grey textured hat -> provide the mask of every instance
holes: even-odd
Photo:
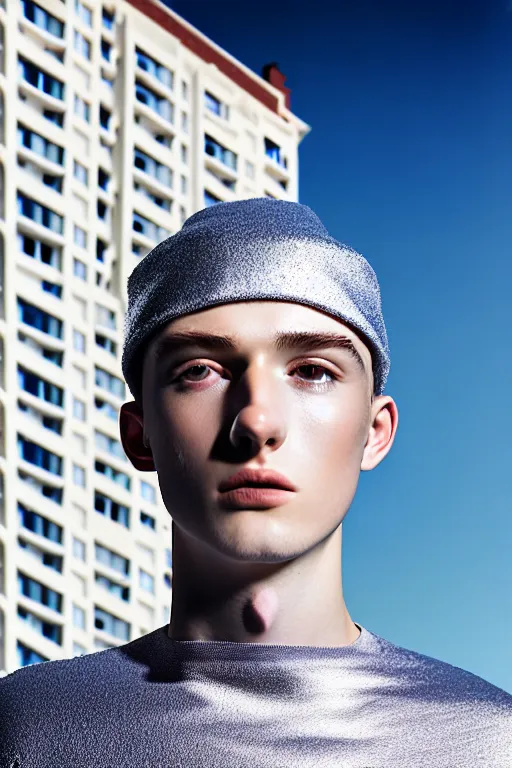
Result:
[[[249,300],[269,300],[297,302],[323,311],[347,323],[365,337],[372,355],[375,393],[382,394],[390,366],[387,336],[381,308],[381,297],[376,275],[364,257],[331,237],[317,215],[306,205],[269,198],[258,198],[217,204],[193,214],[184,224],[181,230],[158,245],[135,267],[128,280],[128,306],[125,318],[122,370],[133,397],[141,401],[142,360],[150,341],[161,328],[175,318],[216,305]]]

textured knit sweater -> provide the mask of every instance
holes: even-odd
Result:
[[[397,646],[358,625],[361,634],[352,645],[336,648],[225,642],[177,641],[169,638],[167,625],[123,646],[72,659],[45,662],[20,669],[0,679],[0,768],[293,768],[512,768],[512,696],[472,673],[424,655]]]

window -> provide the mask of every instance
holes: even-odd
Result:
[[[73,536],[72,546],[73,544],[73,556],[77,559],[84,561],[86,560],[86,544],[82,541]]]
[[[151,503],[156,505],[156,491],[154,487],[150,484],[146,482],[141,480],[141,494],[142,498]]]
[[[75,350],[82,353],[86,353],[86,338],[84,334],[77,330],[73,328],[73,345]]]
[[[169,237],[170,232],[163,227],[157,225],[134,210],[133,215],[133,230],[142,234],[152,240],[159,242]]]
[[[61,271],[62,265],[61,252],[59,248],[47,244],[41,241],[18,232],[17,237],[18,247],[21,252],[39,261],[55,268]]]
[[[17,336],[18,340],[37,354],[48,360],[53,364],[62,367],[63,361],[63,352],[49,347],[45,347],[45,346],[26,334],[20,331],[19,330]]]
[[[99,238],[97,238],[96,245],[96,259],[101,262],[103,262],[105,257],[105,253],[109,245]]]
[[[187,217],[186,210],[184,206],[180,206],[180,221],[181,225],[183,225]]]
[[[165,550],[165,556],[166,566],[170,568],[172,568],[172,553],[171,549],[167,548]]]
[[[80,421],[86,421],[86,404],[81,400],[73,396],[73,417]]]
[[[233,170],[237,170],[237,155],[223,146],[209,135],[205,134],[205,153],[210,156],[214,157],[221,162]]]
[[[264,141],[265,145],[265,155],[278,164],[286,168],[287,164],[286,158],[281,156],[281,148],[276,143],[265,137]]]
[[[88,170],[85,166],[78,162],[79,161],[74,160],[73,174],[75,178],[83,184],[86,185],[88,184]]]
[[[61,613],[62,611],[62,595],[37,581],[18,570],[17,575],[19,593],[50,608],[55,611]]]
[[[188,133],[189,128],[188,115],[187,113],[183,111],[182,113],[181,120],[181,128],[184,133]]]
[[[90,123],[90,105],[84,100],[75,93],[74,102],[74,113],[86,122]]]
[[[81,629],[85,630],[86,623],[86,619],[85,612],[82,608],[75,604],[73,604],[73,625]]]
[[[107,417],[117,422],[118,420],[118,410],[110,403],[99,397],[94,397],[95,406],[96,410],[100,412]],[[124,455],[119,457],[124,459]]]
[[[172,587],[172,578],[170,574],[168,573],[164,573],[163,578],[165,586],[169,589],[173,588]]]
[[[83,229],[77,225],[74,225],[74,241],[75,245],[85,249],[87,246],[87,232]]]
[[[46,227],[59,234],[63,234],[63,217],[20,192],[17,193],[18,214],[31,219],[36,223]]]
[[[29,440],[18,433],[17,438],[17,444],[19,457],[24,460],[57,475],[62,475],[62,458],[39,445]]]
[[[96,314],[96,324],[104,326],[111,329],[116,330],[116,319],[115,312],[100,304],[95,304]]]
[[[110,126],[111,112],[100,104],[99,116],[100,126],[109,131]]]
[[[101,609],[98,606],[94,606],[95,614],[95,628],[106,632],[122,640],[129,641],[130,631],[130,624],[111,614]]]
[[[125,397],[125,383],[120,378],[97,366],[95,366],[95,385],[103,388],[118,397],[123,398]]]
[[[34,87],[55,99],[64,100],[64,85],[61,81],[54,77],[49,75],[46,71],[40,69],[34,64],[23,57],[19,55],[18,60],[18,71],[21,78]]]
[[[140,513],[140,520],[141,524],[155,530],[156,525],[155,518],[150,515],[149,514],[142,511]]]
[[[106,204],[101,200],[97,199],[97,215],[99,219],[104,220],[106,219],[108,208]],[[101,258],[100,261],[103,261],[103,258]]]
[[[187,193],[187,180],[186,176],[182,175],[181,178],[181,193],[184,195],[188,194]]]
[[[215,97],[209,92],[205,90],[204,99],[205,105],[210,111],[219,116],[221,116],[221,109],[222,105],[220,100]]]
[[[109,42],[102,38],[101,41],[101,54],[102,58],[106,60],[108,62],[110,62],[111,52],[111,45]]]
[[[140,48],[136,47],[136,65],[156,78],[164,85],[170,89],[173,89],[173,73],[167,68],[145,53]]]
[[[172,188],[173,180],[172,169],[155,160],[155,159],[136,147],[134,149],[134,167],[141,170],[167,187]]]
[[[139,568],[139,584],[140,588],[153,594],[154,594],[155,590],[154,577],[150,574],[141,568]]]
[[[110,183],[110,177],[108,173],[101,168],[98,168],[98,186],[105,191],[107,191]]]
[[[54,405],[62,407],[63,403],[64,392],[62,388],[50,382],[19,364],[17,368],[18,382],[18,386],[23,390]]]
[[[18,520],[19,526],[31,531],[36,534],[56,543],[63,544],[63,530],[61,526],[53,522],[44,516],[29,509],[19,501],[17,502],[18,516]]]
[[[75,51],[88,60],[92,59],[91,58],[91,44],[89,40],[77,30],[75,28],[74,33],[74,47]]]
[[[184,101],[188,101],[188,84],[186,81],[182,81],[182,98]]]
[[[78,486],[84,488],[86,487],[86,472],[84,468],[78,465],[73,464],[73,483]]]
[[[53,35],[59,38],[63,38],[64,34],[64,23],[31,0],[21,0],[21,3],[24,17],[40,28]]]
[[[205,207],[208,207],[217,203],[223,202],[219,198],[214,195],[207,190],[205,190],[204,193],[204,199]]]
[[[125,601],[129,601],[130,597],[130,590],[128,586],[122,585],[95,571],[95,582],[100,585],[112,594]]]
[[[42,482],[23,470],[18,470],[18,476],[20,480],[30,486],[36,491],[45,497],[48,498],[57,504],[62,505],[62,489]]]
[[[103,26],[107,29],[112,30],[114,26],[114,13],[112,13],[103,8],[102,11],[102,22]]]
[[[75,0],[75,12],[77,15],[86,26],[92,27],[92,11],[84,4],[79,0]]]
[[[131,489],[131,480],[129,476],[124,473],[101,461],[97,460],[95,462],[95,471],[104,475],[120,485],[128,491]]]
[[[18,318],[19,322],[24,323],[56,338],[62,339],[63,336],[62,331],[63,324],[61,320],[18,297]]]
[[[123,505],[98,491],[95,491],[95,510],[101,514],[122,525],[127,528],[129,528],[129,508]]]
[[[95,341],[96,345],[104,349],[112,355],[115,356],[117,355],[117,343],[108,337],[102,334],[96,333],[95,336]]]
[[[30,405],[19,399],[18,398],[17,405],[18,409],[28,415],[31,419],[39,424],[44,428],[48,429],[62,435],[62,430],[63,420],[45,414],[37,408]]]
[[[55,296],[60,299],[62,298],[62,285],[51,282],[46,280],[41,280],[41,286],[42,290],[51,294]]]
[[[56,164],[64,165],[64,148],[50,141],[34,131],[31,130],[22,124],[18,122],[17,133],[18,145],[29,149],[35,153],[47,159]]]
[[[42,635],[60,645],[62,644],[62,627],[57,624],[43,620],[19,604],[17,612],[19,617]]]
[[[31,665],[49,661],[49,658],[38,653],[18,640],[17,643],[17,664],[18,668],[26,667]]]
[[[186,145],[185,144],[181,144],[181,161],[184,165],[188,163],[188,150]]]
[[[145,186],[135,182],[134,186],[135,190],[151,201],[156,205],[166,211],[170,213],[172,206],[172,202],[169,198],[156,195],[149,191]]]
[[[112,569],[117,571],[125,576],[129,576],[130,572],[130,561],[117,553],[95,542],[95,557],[96,561]]]
[[[138,101],[148,106],[163,118],[169,122],[173,123],[174,108],[173,104],[167,99],[158,95],[157,93],[137,79],[136,81],[135,88],[135,96]]]
[[[119,459],[126,461],[126,455],[120,442],[113,437],[110,437],[103,432],[94,429],[94,436],[96,448],[100,451],[104,451],[105,453],[109,453]]]
[[[43,117],[54,124],[62,128],[64,124],[64,114],[63,112],[45,109],[43,111]]]
[[[63,557],[47,551],[36,545],[23,539],[22,537],[18,537],[18,546],[26,552],[32,557],[36,558],[43,566],[50,568],[62,574],[63,564]]]
[[[87,280],[87,265],[83,262],[75,257],[73,260],[73,272],[74,276],[85,281]]]

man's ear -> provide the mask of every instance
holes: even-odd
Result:
[[[394,441],[395,436],[398,424],[398,410],[396,404],[392,398],[388,396],[377,396],[372,404],[371,411],[371,421],[370,428],[362,459],[361,466],[361,471],[370,470],[377,466],[389,452]]]
[[[141,471],[154,471],[156,470],[148,440],[144,438],[143,414],[140,408],[135,401],[122,404],[120,411],[120,435],[124,451],[135,468]]]

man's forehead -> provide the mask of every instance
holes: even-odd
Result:
[[[163,326],[155,336],[150,347],[154,350],[162,338],[176,334],[192,334],[199,332],[228,337],[241,347],[245,342],[255,343],[272,343],[276,336],[281,334],[302,333],[323,333],[344,336],[351,340],[358,349],[364,349],[370,355],[366,342],[357,331],[341,320],[315,308],[295,302],[266,300],[260,301],[234,302],[207,308],[172,320]]]

